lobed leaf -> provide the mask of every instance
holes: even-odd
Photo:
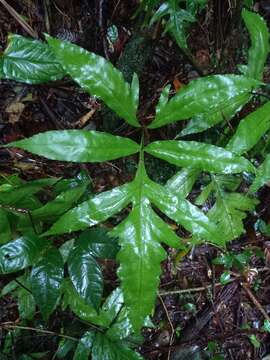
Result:
[[[153,142],[146,147],[145,151],[152,155],[167,161],[175,165],[185,167],[190,167],[201,170],[218,173],[237,173],[245,171],[249,171],[254,172],[254,167],[248,160],[220,147],[203,143],[192,141],[181,141],[170,140],[166,141],[157,141]]]
[[[101,162],[115,159],[133,154],[139,152],[139,145],[130,139],[101,132],[96,131],[74,130],[63,130],[61,131],[49,131],[35,135],[29,138],[10,143],[5,147],[15,147],[23,149],[38,155],[43,156],[49,159],[74,162]]]
[[[270,154],[268,154],[265,159],[263,163],[261,164],[257,170],[255,179],[250,188],[250,192],[254,192],[258,191],[261,187],[270,182]]]
[[[42,315],[44,319],[48,319],[49,315],[52,313],[56,306],[60,295],[60,291],[61,285],[64,275],[64,266],[62,257],[59,251],[55,247],[50,247],[40,260],[33,266],[31,273],[31,279],[32,291],[36,302],[40,308]]]
[[[102,57],[89,52],[78,46],[70,43],[53,38],[47,35],[46,38],[50,47],[58,61],[67,73],[85,90],[92,95],[99,97],[115,112],[133,126],[138,127],[140,126],[136,118],[138,91],[134,90],[138,88],[137,80],[133,85],[131,89],[130,85],[124,80],[122,73],[118,70],[109,62]]]
[[[249,50],[248,57],[248,63],[247,68],[244,75],[256,79],[261,80],[263,75],[264,67],[269,51],[269,33],[267,25],[264,19],[257,14],[249,11],[244,8],[242,12],[242,17],[249,32],[251,40],[251,46]]]
[[[270,101],[269,101],[255,111],[251,113],[243,119],[241,121],[235,133],[227,145],[226,149],[240,155],[250,150],[261,138],[270,128]]]
[[[226,242],[230,241],[238,237],[245,232],[242,220],[246,217],[246,212],[249,211],[254,210],[256,203],[253,199],[239,193],[227,193],[221,190],[220,189],[215,205],[209,210],[208,215],[209,219],[218,224],[219,230],[222,234],[222,241],[216,241],[215,243],[218,245],[225,246]]]
[[[4,78],[18,81],[30,84],[35,84],[44,83],[50,81],[54,81],[63,78],[65,74],[64,70],[56,59],[53,53],[47,44],[36,40],[29,39],[19,35],[11,34],[8,38],[8,45],[2,56],[0,56],[0,78]]]
[[[147,127],[152,128],[157,128],[175,121],[188,119],[194,116],[200,116],[204,118],[209,114],[222,112],[224,107],[228,106],[232,109],[239,108],[238,102],[234,99],[238,99],[240,95],[248,95],[252,89],[258,87],[261,83],[258,81],[244,76],[236,75],[212,75],[191,81],[188,85],[179,91],[156,115],[155,120]],[[236,103],[235,107],[231,105],[231,102]],[[222,120],[220,114],[218,119]],[[246,96],[242,99],[245,100]]]

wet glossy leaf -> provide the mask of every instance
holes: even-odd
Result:
[[[189,194],[193,187],[197,178],[200,173],[200,171],[196,169],[192,168],[183,168],[178,172],[170,179],[167,182],[165,187],[171,192],[179,194],[180,197],[186,198]]]
[[[66,72],[85,90],[91,94],[99,97],[113,110],[130,124],[137,127],[140,126],[136,118],[137,104],[137,84],[133,82],[132,89],[130,86],[124,79],[122,73],[118,70],[109,62],[102,57],[95,54],[91,53],[76,45],[47,36],[47,40],[49,45],[57,59]]]
[[[88,184],[83,184],[85,185],[78,186],[67,191],[61,193],[53,200],[47,203],[43,206],[35,210],[31,213],[33,219],[38,220],[53,222],[56,218],[60,216],[67,211],[78,202],[85,192],[87,188]]]
[[[147,195],[154,205],[158,207],[163,213],[176,222],[181,225],[187,230],[194,234],[200,238],[211,242],[220,241],[221,237],[217,228],[214,222],[210,221],[206,215],[198,208],[174,192],[169,192],[166,188],[166,190],[161,186],[153,182],[149,182],[147,189]]]
[[[122,307],[122,308],[118,315],[116,320],[115,320],[107,331],[106,334],[111,340],[115,341],[122,340],[128,337],[132,334],[133,334],[133,328],[130,320],[128,316],[128,310],[126,307]]]
[[[11,240],[12,237],[11,230],[7,213],[5,210],[0,208],[0,244],[3,244]]]
[[[251,40],[251,46],[249,50],[248,59],[248,65],[246,70],[245,75],[256,79],[261,80],[263,73],[265,62],[267,58],[269,51],[269,33],[267,25],[263,18],[257,14],[244,9],[242,12],[242,17],[249,32]]]
[[[129,308],[129,316],[132,322],[135,332],[139,330],[145,318],[152,310],[155,299],[161,271],[160,264],[166,257],[166,253],[159,243],[163,240],[163,235],[162,230],[156,227],[157,217],[151,209],[149,201],[145,200],[136,205],[126,220],[125,220],[113,230],[113,234],[119,236],[119,241],[121,249],[118,255],[120,266],[118,273],[121,282],[125,297],[125,302]]]
[[[166,141],[156,141],[148,145],[144,150],[152,155],[160,158],[178,166],[185,167],[191,167],[205,171],[220,173],[236,173],[246,171],[254,171],[253,165],[248,160],[220,147],[203,143],[192,141],[181,141],[170,140]]]
[[[17,147],[28,151],[38,155],[43,156],[49,159],[74,162],[101,162],[118,158],[133,154],[139,151],[139,145],[130,139],[96,131],[74,130],[63,130],[61,131],[49,131],[32,136],[34,137],[13,142],[7,145],[7,147]]]
[[[96,309],[99,307],[103,291],[103,278],[101,269],[91,252],[91,249],[87,242],[83,241],[78,241],[70,253],[68,260],[68,269],[71,280],[75,288],[80,295],[88,304],[92,306]]]
[[[149,128],[157,128],[175,121],[188,119],[194,116],[199,116],[206,118],[207,114],[212,113],[221,112],[224,107],[230,106],[230,110],[232,108],[229,102],[235,102],[235,98],[240,96],[242,94],[249,94],[253,88],[258,87],[260,83],[256,80],[242,76],[234,75],[215,75],[201,78],[192,81],[184,88],[179,91],[162,109],[156,116],[155,120],[150,124]],[[221,121],[223,119],[219,117]]]
[[[261,138],[270,128],[270,102],[268,102],[262,106],[255,111],[251,113],[243,119],[241,121],[235,133],[227,145],[226,149],[240,155],[250,150]]]
[[[66,241],[59,247],[59,251],[63,259],[63,261],[65,264],[67,260],[72,249],[73,249],[75,241],[76,240],[73,239]]]
[[[103,359],[110,360],[142,360],[142,358],[139,354],[125,346],[124,343],[118,342],[114,342],[112,341],[104,335],[100,333],[96,333],[96,335],[92,347],[92,360],[99,360]]]
[[[259,167],[257,170],[256,176],[254,181],[251,186],[250,190],[251,192],[255,192],[259,190],[261,187],[270,182],[270,154],[268,155],[267,155],[264,161]]]
[[[112,322],[114,321],[122,307],[124,302],[122,290],[120,288],[116,288],[105,301],[100,311],[99,316],[101,320],[102,318],[103,326],[105,327],[109,327]]]
[[[33,264],[41,252],[47,245],[46,240],[38,238],[37,236],[24,236],[17,239],[1,246],[0,249],[0,273],[9,273],[18,271],[23,269]]]
[[[114,259],[119,249],[118,248],[117,240],[111,237],[105,229],[101,228],[92,228],[94,229],[89,229],[85,231],[80,235],[79,240],[80,243],[85,245],[89,250],[89,251],[94,257],[106,259]]]
[[[73,360],[87,360],[91,352],[91,350],[95,336],[95,332],[87,331],[80,340],[75,351],[73,358]]]
[[[56,59],[53,53],[47,44],[18,35],[11,34],[8,38],[8,46],[0,59],[2,66],[2,75],[0,71],[0,76],[4,78],[18,81],[31,84],[37,84],[57,80],[63,78],[65,74],[63,69]]]
[[[63,278],[64,274],[64,270],[62,257],[59,251],[55,247],[50,247],[47,252],[43,255],[42,259],[37,262],[33,267],[31,273],[31,281],[33,294],[37,304],[41,311],[42,315],[46,320],[55,308],[59,298],[61,285]]]
[[[224,102],[220,103],[220,106],[213,110],[193,116],[191,120],[190,120],[185,128],[181,131],[180,135],[184,136],[187,135],[204,131],[209,128],[210,128],[223,121],[227,123],[231,118],[233,118],[236,113],[240,111],[243,107],[251,98],[251,88],[250,91],[245,92],[235,96],[236,97],[226,99]]]
[[[88,227],[93,226],[105,220],[121,210],[129,204],[131,196],[129,189],[129,184],[124,185],[113,189],[112,190],[101,193],[89,200],[84,202],[78,206],[64,214],[49,230],[46,234],[49,235],[58,234],[85,229]]]
[[[102,322],[99,321],[99,317],[96,311],[92,306],[88,305],[84,299],[78,294],[70,280],[65,280],[63,283],[62,290],[64,297],[63,303],[67,306],[69,306],[73,313],[81,319],[94,324],[102,326]]]

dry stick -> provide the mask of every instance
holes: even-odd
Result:
[[[226,284],[223,284],[219,282],[213,285],[214,284],[212,284],[205,286],[193,288],[184,289],[176,290],[169,291],[159,292],[159,296],[173,295],[189,293],[194,292],[199,292],[204,291],[210,289],[214,286],[214,287],[218,287],[226,285],[235,281],[243,275],[241,274],[234,273],[232,274],[236,277],[235,278],[228,280]],[[266,267],[258,269],[258,273],[263,272],[270,271],[270,268]]]
[[[36,31],[27,23],[17,11],[4,0],[0,0],[0,2],[6,9],[10,14],[10,15],[14,17],[17,21],[29,35],[37,39],[38,39],[38,35]]]
[[[257,308],[262,314],[266,320],[270,322],[270,318],[257,299],[249,288],[247,284],[245,283],[241,283],[241,284],[243,288],[246,292],[250,299]]]
[[[0,324],[0,329],[18,329],[32,331],[50,335],[60,337],[74,341],[78,342],[81,340],[70,336],[57,333],[52,331],[46,330],[30,327],[15,325],[14,324],[9,322],[5,322]]]
[[[163,307],[166,314],[167,319],[168,319],[169,324],[171,328],[171,332],[169,346],[168,355],[167,360],[170,360],[171,350],[171,346],[172,344],[175,331],[174,327],[171,320],[166,306],[161,296],[159,294],[158,296],[160,301]]]

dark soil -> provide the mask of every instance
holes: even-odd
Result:
[[[42,37],[43,32],[74,42],[89,50],[107,57],[123,71],[127,80],[134,71],[140,73],[141,93],[139,117],[145,124],[153,117],[155,105],[163,87],[170,82],[176,91],[191,80],[201,75],[236,72],[238,63],[245,61],[249,42],[240,17],[241,0],[211,0],[206,10],[202,12],[197,23],[191,28],[188,42],[193,56],[193,62],[182,53],[169,36],[164,36],[160,25],[150,29],[141,25],[141,16],[133,17],[139,2],[135,0],[94,0],[14,1],[7,2],[20,14],[25,17],[32,28]],[[263,310],[270,315],[269,258],[268,240],[255,232],[254,227],[257,217],[253,215],[246,220],[246,234],[228,247],[237,253],[251,247],[264,253],[264,257],[253,256],[243,272],[235,268],[230,283],[224,286],[219,283],[220,274],[225,270],[222,266],[212,264],[212,259],[219,254],[217,249],[209,245],[198,246],[190,254],[177,254],[170,249],[168,260],[164,263],[160,287],[160,296],[157,301],[153,318],[156,328],[143,330],[145,342],[137,349],[145,359],[204,359],[208,348],[208,358],[213,359],[220,353],[226,359],[234,360],[263,359],[270,351],[269,335],[261,330],[264,320]],[[0,144],[52,129],[100,129],[124,136],[130,134],[131,128],[124,124],[93,98],[83,93],[70,79],[37,86],[25,85],[10,81],[0,81]],[[26,180],[50,176],[73,177],[82,168],[78,165],[50,161],[20,151],[10,150],[0,150],[0,172],[6,174],[17,173]],[[132,178],[135,170],[133,157],[101,165],[84,165],[93,180],[94,190],[98,192],[114,187]],[[33,351],[33,343],[39,351],[50,351],[44,359],[52,359],[57,347],[56,338],[28,332],[25,339],[14,340],[14,360],[23,352]],[[9,32],[30,36],[0,2],[0,50],[4,50]],[[1,329],[1,323],[18,321],[17,305],[9,295],[0,300],[0,356],[7,332]],[[149,158],[147,165],[150,176],[161,183],[174,174],[175,169],[162,162],[155,163]],[[57,332],[69,321],[76,328],[79,324],[72,314],[57,312],[50,321],[46,329]],[[269,187],[261,191],[259,208],[256,213],[268,223],[270,217],[268,207],[270,196]],[[181,131],[183,122],[153,132],[153,139],[171,139]],[[117,280],[115,274],[116,265],[109,262],[103,264],[105,280],[108,291],[115,287]],[[259,1],[255,7],[270,23],[270,1]],[[119,35],[116,43],[111,46],[106,39],[107,28],[112,25],[117,26]],[[24,100],[24,107],[21,113],[14,117],[7,110],[10,104]],[[237,125],[238,119],[253,109],[248,105],[231,123]],[[0,277],[1,289],[12,277]],[[260,343],[260,348],[253,345],[251,339],[255,337]],[[269,65],[265,72],[265,82],[269,81]],[[85,116],[91,111],[93,115],[86,120]]]

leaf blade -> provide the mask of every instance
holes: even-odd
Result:
[[[95,95],[99,97],[113,110],[131,125],[136,127],[140,126],[136,118],[136,103],[129,84],[125,82],[122,73],[115,68],[112,64],[101,57],[93,53],[91,53],[73,44],[53,38],[47,35],[46,39],[50,47],[60,64],[71,77],[84,89],[92,95]]]
[[[162,109],[156,116],[153,122],[148,127],[152,129],[160,127],[172,122],[191,118],[191,117],[214,112],[221,110],[224,102],[234,101],[234,98],[242,94],[248,94],[254,88],[260,85],[260,82],[254,79],[238,75],[212,75],[191,81],[187,86],[179,91]],[[201,97],[197,97],[199,93]]]
[[[60,79],[65,76],[65,72],[54,56],[48,45],[39,41],[26,38],[19,35],[11,34],[8,38],[8,46],[0,59],[2,63],[2,76],[7,79],[14,80],[30,84],[37,84]]]
[[[220,147],[203,143],[192,141],[185,141],[166,140],[162,141],[156,141],[149,144],[144,150],[152,155],[160,158],[178,166],[186,167],[191,166],[200,170],[218,173],[235,173],[245,171],[249,171],[254,172],[254,167],[248,160]]]
[[[35,135],[29,138],[13,142],[6,145],[6,147],[17,147],[31,152],[38,155],[43,156],[49,159],[55,160],[75,162],[101,162],[115,159],[136,153],[139,151],[139,145],[130,139],[96,131],[74,130],[64,130],[60,131],[49,131]]]
[[[59,298],[61,285],[63,279],[64,273],[64,266],[61,254],[56,248],[52,247],[48,249],[48,250],[41,260],[36,263],[33,267],[31,273],[31,282],[33,294],[37,304],[40,308],[43,318],[47,320],[49,316],[55,308]]]

